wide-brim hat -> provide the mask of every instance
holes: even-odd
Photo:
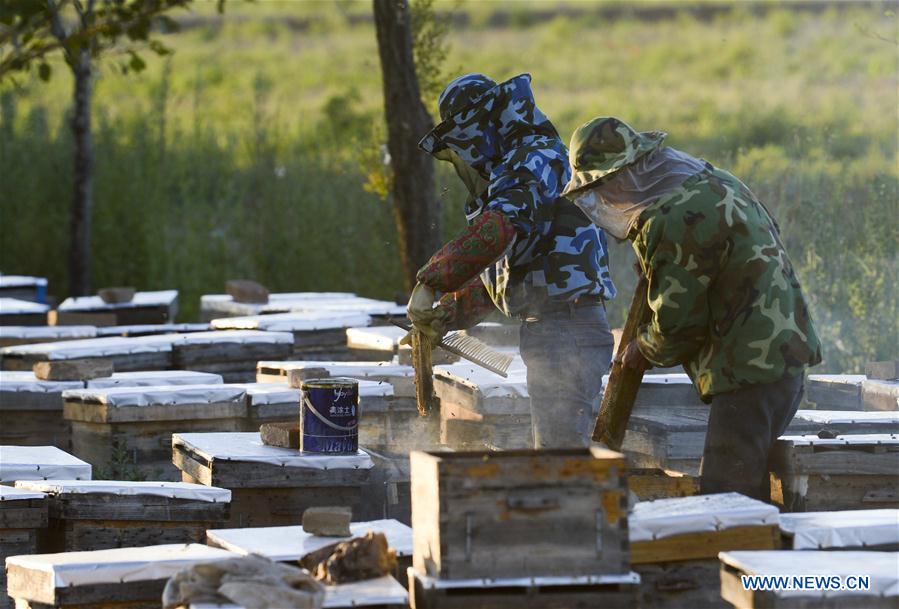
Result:
[[[624,167],[633,163],[646,154],[660,147],[668,133],[658,131],[638,132],[622,120],[612,117],[597,117],[580,126],[572,136],[569,152],[569,159],[573,175],[561,195],[567,196],[588,188]]]

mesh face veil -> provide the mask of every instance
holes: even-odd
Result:
[[[630,228],[647,205],[639,203],[635,204],[624,203],[612,204],[603,199],[596,188],[591,188],[573,196],[573,201],[587,216],[593,222],[618,239],[626,239]]]
[[[476,170],[469,165],[454,151],[448,148],[444,148],[433,155],[437,159],[451,163],[457,175],[465,185],[469,195],[465,208],[466,218],[470,222],[480,214],[483,209],[483,201],[480,196],[489,186],[489,182]]]

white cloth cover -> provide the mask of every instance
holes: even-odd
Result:
[[[815,435],[789,435],[781,436],[778,440],[792,443],[795,446],[837,446],[841,445],[850,446],[893,445],[899,444],[899,435],[893,434],[859,434],[855,435],[839,435],[835,438],[826,438],[822,439]]]
[[[47,286],[48,282],[46,278],[32,276],[10,275],[0,274],[0,288],[10,288],[36,286]]]
[[[0,353],[18,356],[33,355],[43,355],[52,360],[60,360],[143,353],[162,353],[171,352],[173,344],[181,334],[164,334],[139,337],[106,337],[58,342],[42,343],[27,345],[18,345],[3,348]]]
[[[223,380],[221,375],[211,373],[181,370],[171,371],[154,371],[114,373],[112,376],[92,379],[86,382],[86,388],[91,389],[104,389],[118,387],[147,387],[185,385],[199,385],[222,384]]]
[[[33,340],[56,339],[60,340],[93,338],[97,336],[97,329],[93,326],[77,325],[75,326],[0,326],[0,338],[7,339]]]
[[[130,336],[174,333],[185,333],[203,331],[209,331],[211,326],[207,323],[178,323],[174,324],[141,324],[98,327],[96,331],[97,336]]]
[[[852,385],[860,385],[867,378],[865,375],[849,374],[810,374],[807,378],[809,382],[819,382],[834,383]]]
[[[874,510],[855,510],[824,512],[786,513],[780,515],[780,527],[783,533],[793,537],[793,550],[859,548],[876,545],[899,544],[899,509],[876,509]]]
[[[111,494],[123,496],[152,496],[201,501],[211,503],[229,503],[231,499],[231,490],[189,483],[178,482],[136,481],[76,480],[47,480],[45,481],[21,481],[16,483],[16,488],[28,491],[36,491],[53,495],[104,494]]]
[[[63,400],[99,403],[117,408],[188,404],[200,404],[245,401],[245,391],[240,387],[221,384],[209,385],[184,385],[93,388],[70,390],[63,393]]]
[[[414,376],[414,370],[412,366],[389,362],[360,362],[308,361],[260,361],[257,365],[257,370],[266,369],[284,371],[283,380],[287,382],[289,370],[325,369],[331,377],[339,377],[343,376],[360,379],[371,377],[383,378],[390,377],[399,377],[410,378]]]
[[[504,378],[475,364],[459,362],[454,364],[434,366],[434,377],[438,382],[442,379],[467,386],[479,392],[486,398],[505,397],[520,397],[525,398],[529,396],[527,388],[527,372],[523,362],[520,357],[516,356],[508,371],[508,377]]]
[[[374,467],[373,459],[361,448],[355,455],[339,455],[305,454],[293,449],[268,446],[262,443],[259,432],[226,432],[224,433],[191,433],[173,434],[172,439],[173,448],[182,446],[209,460],[252,462],[266,463],[279,466],[312,469],[370,469]]]
[[[11,502],[25,500],[45,499],[46,495],[44,493],[10,486],[0,485],[0,502]]]
[[[43,313],[47,312],[51,308],[47,305],[13,298],[4,297],[0,297],[0,315],[7,314],[20,314]]]
[[[0,371],[0,392],[56,393],[72,389],[84,388],[84,381],[47,381],[38,379],[31,371]]]
[[[297,406],[297,413],[299,413],[299,405],[301,394],[301,390],[292,388],[283,383],[248,383],[244,384],[234,384],[229,386],[243,389],[246,393],[248,400],[249,406],[259,406],[263,405],[295,403]]]
[[[245,330],[226,330],[222,331],[194,332],[176,335],[178,344],[194,345],[209,344],[222,344],[226,343],[235,344],[294,344],[294,336],[288,332]]]
[[[348,328],[346,332],[348,344],[352,348],[391,351],[395,351],[399,346],[399,341],[408,333],[400,327],[392,326],[378,326],[367,328]]]
[[[214,319],[211,323],[212,329],[244,329],[289,332],[305,332],[344,329],[356,326],[365,326],[371,323],[370,315],[351,312],[306,311],[286,313],[233,317]]]
[[[58,311],[95,311],[153,306],[168,306],[178,299],[178,290],[165,290],[160,291],[136,292],[132,300],[124,303],[106,303],[98,296],[70,297],[58,306]]]
[[[807,550],[800,553],[789,551],[736,551],[719,553],[719,560],[749,575],[808,576],[839,576],[862,575],[870,577],[870,588],[866,590],[836,590],[826,591],[798,590],[779,590],[772,592],[779,597],[804,596],[828,597],[851,596],[879,596],[890,597],[899,596],[899,552],[841,551],[840,552]]]
[[[636,503],[628,518],[630,541],[648,541],[683,534],[722,530],[735,527],[748,526],[777,525],[779,518],[779,510],[771,505],[745,496],[738,493],[723,493],[719,494],[663,499]]]
[[[13,446],[5,445],[0,447],[0,482],[8,483],[23,480],[69,479],[90,480],[92,476],[91,465],[53,446]]]
[[[862,424],[874,423],[879,424],[894,424],[899,425],[899,412],[885,411],[845,411],[823,410],[798,410],[793,420],[797,420],[825,425],[834,424],[848,425],[857,423]]]
[[[626,574],[615,574],[580,576],[544,576],[540,577],[485,579],[439,579],[419,573],[415,574],[425,589],[480,588],[486,588],[545,586],[552,586],[606,584],[640,584],[640,576],[634,572]],[[408,572],[413,573],[415,568],[409,567]]]
[[[20,568],[52,574],[55,588],[96,584],[114,584],[148,580],[167,579],[183,568],[195,564],[229,558],[237,556],[229,551],[198,544],[170,544],[142,547],[35,555],[24,555],[7,558],[7,565],[15,565]]]
[[[310,553],[341,540],[342,538],[316,536],[305,532],[301,526],[281,526],[274,527],[223,529],[206,531],[208,540],[218,546],[241,555],[257,554],[278,562],[296,561]],[[389,546],[395,550],[398,556],[411,556],[413,551],[412,528],[396,520],[385,519],[363,522],[354,522],[350,524],[350,530],[353,536],[361,536],[370,531],[380,532],[386,536]]]

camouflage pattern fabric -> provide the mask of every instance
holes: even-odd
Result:
[[[471,198],[466,206],[466,215],[471,223],[487,209],[504,214],[515,229],[515,238],[500,256],[480,271],[482,281],[496,306],[507,315],[513,316],[538,311],[546,301],[566,301],[590,294],[611,299],[616,293],[608,268],[607,246],[604,233],[590,222],[576,206],[560,195],[570,175],[566,149],[553,125],[537,107],[530,86],[530,75],[524,74],[487,89],[491,81],[482,75],[467,75],[453,81],[441,97],[440,104],[444,120],[421,140],[421,148],[435,156],[448,147],[487,181],[487,189]],[[452,285],[462,285],[472,280],[461,272],[450,280]],[[429,264],[420,273],[429,276]]]
[[[649,304],[653,313],[651,323],[640,332],[637,340],[641,353],[656,366],[683,364],[705,402],[720,393],[800,375],[806,367],[821,362],[821,347],[795,272],[779,236],[778,227],[765,208],[742,182],[726,171],[708,166],[644,210],[628,234],[649,284]]]
[[[625,166],[632,163],[650,151],[659,147],[667,136],[665,132],[638,132],[626,123],[614,117],[597,117],[579,127],[572,136],[570,158],[572,173],[571,179],[563,191],[563,195],[567,196],[587,188]]]

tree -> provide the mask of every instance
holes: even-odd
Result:
[[[108,52],[118,52],[125,60],[119,64],[124,72],[142,70],[146,65],[138,51],[143,45],[161,56],[171,51],[153,36],[154,27],[169,31],[177,29],[177,24],[164,13],[173,9],[187,7],[192,0],[7,0],[0,5],[0,79],[14,79],[15,74],[29,72],[35,65],[41,80],[49,80],[53,71],[48,59],[57,52],[61,54],[72,74],[74,81],[71,127],[74,138],[73,198],[70,217],[69,294],[84,295],[91,290],[90,265],[91,238],[92,180],[94,162],[91,123],[91,108],[93,88],[93,61]],[[223,10],[224,0],[219,0],[218,9]]]
[[[406,288],[411,290],[415,283],[416,272],[441,245],[440,220],[440,203],[435,191],[433,159],[418,148],[418,141],[435,125],[421,100],[413,53],[410,12],[408,0],[373,0],[374,17],[382,74],[384,105],[388,139],[387,145],[392,173],[390,189],[398,235]]]

